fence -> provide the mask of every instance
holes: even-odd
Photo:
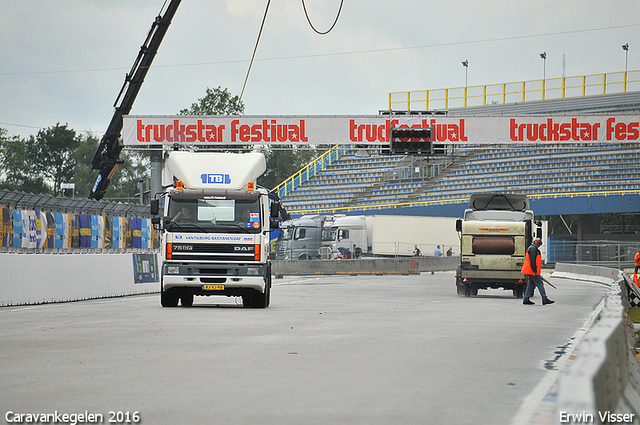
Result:
[[[548,241],[547,253],[548,259],[548,263],[576,263],[580,264],[614,268],[618,269],[633,268],[634,264],[634,257],[640,248],[640,242],[632,242],[610,241],[603,240],[599,241],[577,241],[570,239],[556,238],[550,237]]]
[[[426,110],[508,103],[571,97],[582,97],[590,95],[616,93],[640,90],[640,70],[628,71],[534,80],[495,84],[427,90],[395,92],[389,93],[388,105],[390,110]]]
[[[149,207],[138,205],[47,196],[0,190],[0,252],[20,253],[69,252],[82,253],[110,251],[120,251],[130,249],[153,249],[159,247],[159,236],[151,224]]]

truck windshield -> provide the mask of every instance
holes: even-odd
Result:
[[[294,230],[294,228],[292,227],[288,227],[286,228],[282,228],[280,238],[283,240],[291,240],[293,236]]]
[[[261,229],[259,201],[245,201],[229,199],[204,198],[197,199],[171,199],[169,206],[169,216],[174,229],[186,231],[221,231],[223,227],[225,232],[241,232],[258,233]]]
[[[322,230],[322,241],[336,241],[337,229],[333,228],[333,229]]]

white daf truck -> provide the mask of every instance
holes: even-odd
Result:
[[[461,263],[456,272],[456,285],[458,295],[471,296],[477,295],[479,289],[500,288],[511,290],[517,298],[522,298],[526,283],[521,273],[526,251],[534,238],[543,236],[542,222],[534,220],[534,214],[530,207],[528,198],[524,195],[492,193],[471,194],[468,207],[464,213],[464,218],[456,220],[456,229],[460,236]]]
[[[256,180],[266,169],[265,157],[260,153],[247,153],[243,154],[172,151],[164,165],[174,177],[175,185],[162,194],[161,200],[152,201],[151,212],[162,233],[162,251],[161,306],[166,307],[176,307],[179,301],[183,306],[192,306],[195,295],[204,296],[218,295],[242,297],[243,305],[250,308],[264,308],[270,305],[271,273],[271,264],[269,260],[270,230],[277,227],[281,205],[269,192],[256,186]]]

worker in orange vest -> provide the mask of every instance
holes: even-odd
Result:
[[[521,271],[528,279],[527,285],[523,301],[523,305],[534,305],[535,303],[529,299],[533,295],[534,287],[537,287],[542,297],[542,304],[545,305],[555,303],[547,297],[543,281],[541,275],[541,269],[542,263],[541,254],[539,248],[542,244],[541,239],[537,237],[529,247],[525,255],[525,259]]]
[[[638,278],[637,274],[638,270],[640,267],[640,248],[639,248],[637,253],[636,253],[634,258],[635,264],[635,268],[634,272],[633,281],[636,286],[639,286]]]

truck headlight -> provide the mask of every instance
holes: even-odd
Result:
[[[247,270],[247,274],[250,275],[259,275],[259,268],[255,267],[248,267]]]
[[[168,266],[167,269],[167,273],[170,274],[179,274],[180,269],[179,266]]]

